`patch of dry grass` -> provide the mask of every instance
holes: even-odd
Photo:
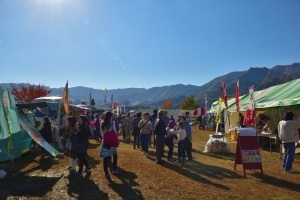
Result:
[[[148,158],[142,157],[140,150],[134,150],[132,144],[127,144],[122,142],[118,150],[118,165],[120,170],[120,174],[111,176],[111,180],[105,179],[102,164],[102,159],[99,158],[99,143],[91,139],[91,142],[88,154],[88,159],[92,166],[92,173],[87,175],[83,178],[75,178],[67,169],[67,158],[61,159],[58,164],[52,164],[49,158],[42,159],[38,154],[28,154],[13,162],[0,167],[8,172],[8,177],[4,180],[0,180],[0,199],[24,197],[34,197],[38,199],[299,199],[300,173],[295,174],[285,173],[281,170],[281,161],[277,152],[270,153],[268,150],[261,150],[263,165],[264,175],[261,175],[260,170],[246,171],[247,177],[243,177],[242,165],[238,165],[236,171],[233,170],[234,164],[234,154],[223,154],[203,153],[204,147],[209,137],[214,132],[202,131],[197,130],[197,127],[193,127],[193,161],[191,161],[180,164],[176,162],[158,166],[155,162],[155,149],[150,147],[150,155]],[[300,172],[300,158],[298,154],[295,159],[294,166]],[[235,152],[236,143],[230,143],[231,150]],[[177,147],[174,151],[177,156]]]

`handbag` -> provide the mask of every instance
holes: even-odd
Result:
[[[103,139],[105,144],[106,144],[113,147],[118,147],[119,144],[118,137],[115,131],[114,130],[110,130],[104,133],[104,137]]]
[[[147,123],[149,120],[148,120],[141,126],[140,131],[141,132],[143,128]]]

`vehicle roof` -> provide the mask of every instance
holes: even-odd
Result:
[[[50,96],[46,97],[41,97],[34,99],[31,103],[46,102],[50,102],[48,101],[53,102],[60,102],[62,99],[62,97],[58,96]]]

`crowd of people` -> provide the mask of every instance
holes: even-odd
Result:
[[[69,169],[80,178],[83,172],[88,173],[92,170],[86,158],[89,140],[91,136],[95,139],[101,141],[99,155],[103,160],[103,169],[106,178],[110,178],[109,166],[111,173],[115,174],[119,173],[118,166],[117,146],[110,145],[106,136],[110,134],[120,135],[125,143],[132,143],[134,149],[140,149],[143,157],[149,156],[148,151],[149,147],[154,146],[156,153],[156,164],[164,164],[165,161],[172,162],[176,161],[180,163],[193,159],[192,154],[192,134],[190,124],[190,113],[186,112],[179,115],[178,120],[168,117],[167,110],[153,110],[153,114],[137,112],[134,116],[127,115],[123,115],[118,118],[111,112],[105,112],[100,116],[95,114],[95,119],[91,122],[84,114],[76,118],[70,115],[67,119],[65,139],[65,144],[66,154],[69,158]],[[283,120],[279,122],[277,131],[278,135],[282,142],[285,150],[282,167],[285,171],[294,172],[292,165],[295,152],[295,145],[299,140],[298,130],[300,126],[295,120],[295,115],[291,112],[287,112]],[[44,138],[51,144],[52,140],[50,136],[49,121],[45,116],[43,127],[41,131]],[[271,126],[267,118],[261,115],[261,128],[268,128],[273,130],[274,126]],[[175,142],[178,146],[178,153],[177,159],[173,157],[174,146]],[[165,160],[163,159],[165,146],[169,149]],[[78,170],[76,170],[78,162]],[[85,165],[85,170],[82,169]]]
[[[120,135],[125,143],[132,143],[134,149],[140,150],[143,157],[149,157],[148,153],[149,147],[153,146],[156,151],[156,164],[162,164],[166,163],[163,159],[165,146],[168,147],[168,153],[166,157],[166,161],[171,162],[184,162],[187,160],[192,160],[191,146],[192,134],[190,124],[189,112],[185,112],[179,116],[176,122],[173,116],[169,117],[167,111],[163,110],[153,110],[152,116],[147,112],[143,113],[139,112],[132,116],[129,114],[118,117],[111,112],[106,112],[101,115],[96,114],[94,119],[91,121],[84,114],[77,117],[72,116],[68,116],[65,128],[64,140],[65,146],[65,154],[68,158],[69,164],[68,169],[78,177],[82,177],[84,172],[89,173],[91,168],[86,158],[90,137],[101,142],[99,155],[103,160],[103,169],[106,178],[110,178],[109,167],[112,174],[119,174],[118,165],[117,146],[111,146],[107,140],[109,134]],[[51,130],[51,124],[48,117],[45,117],[43,125],[40,132],[47,142],[51,144],[53,142]],[[178,143],[178,158],[173,158],[174,144]],[[42,156],[45,156],[45,150],[42,150]]]

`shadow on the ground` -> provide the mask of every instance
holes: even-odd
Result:
[[[132,200],[136,199],[141,200],[145,199],[142,194],[141,191],[136,188],[136,187],[140,185],[134,180],[138,177],[137,176],[135,173],[128,171],[125,170],[121,168],[119,168],[119,174],[116,175],[117,178],[122,182],[121,184],[113,182],[110,178],[109,180],[108,178],[109,182],[108,186],[113,190],[123,199],[132,199]]]
[[[93,168],[100,164],[100,159],[99,155],[98,158],[93,157],[89,156],[89,153],[88,155],[87,153],[86,158],[88,162],[91,167],[92,168]]]
[[[7,177],[6,179],[0,182],[0,199],[6,199],[9,197],[21,197],[25,196],[36,197],[42,197],[52,190],[52,188],[62,177],[63,176],[57,177],[50,177],[28,176],[23,174],[25,173],[20,173],[20,174],[12,176]]]
[[[233,160],[233,162],[235,158],[235,154],[233,153],[208,153],[194,149],[192,152],[192,153],[196,153],[200,154],[204,156],[207,156],[215,158],[229,160]]]
[[[212,178],[217,180],[230,179],[241,179],[242,177],[237,173],[231,170],[216,166],[204,164],[194,160],[190,160],[192,161],[187,161],[183,163],[173,162],[175,163],[170,163],[166,162],[166,164],[162,165],[162,166],[177,172],[178,173],[183,175],[195,181],[200,182],[211,185],[224,190],[230,190],[230,188],[225,185],[211,181],[213,179]]]
[[[160,166],[167,168],[185,176],[195,181],[204,183],[209,184],[221,189],[226,190],[230,190],[230,188],[225,185],[214,182],[208,179],[212,178],[217,180],[228,179],[240,179],[243,177],[234,171],[224,168],[216,166],[204,164],[195,160],[190,160],[192,161],[187,161],[183,163],[173,162],[167,162]],[[221,154],[205,153],[194,149],[192,153],[199,153],[203,155],[220,159],[234,160],[234,154]],[[148,159],[155,161],[156,159],[156,155],[155,151],[148,151],[149,155]],[[177,154],[175,149],[173,155],[176,159]],[[166,150],[165,153],[166,156]]]
[[[67,177],[69,181],[68,182],[67,186],[68,190],[67,192],[70,197],[78,199],[108,199],[108,194],[100,190],[100,189],[97,184],[95,184],[93,180],[90,180],[91,173],[86,174],[85,177],[77,177],[75,172],[70,171],[70,173]]]
[[[276,186],[281,188],[283,187],[290,190],[299,192],[300,184],[298,183],[294,183],[279,179],[275,177],[267,175],[263,175],[260,173],[254,173],[253,176],[261,180],[263,183],[273,185],[271,186]],[[299,176],[299,174],[294,174],[297,176]]]

